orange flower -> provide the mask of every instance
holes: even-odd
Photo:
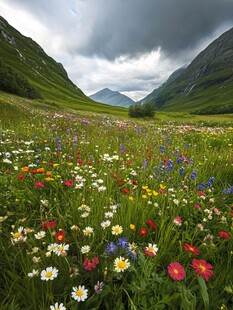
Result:
[[[38,168],[37,171],[39,173],[43,173],[44,172],[44,168]]]
[[[46,176],[51,176],[52,172],[51,171],[47,171],[46,174]]]
[[[23,167],[22,170],[24,172],[28,172],[29,171],[29,167]]]

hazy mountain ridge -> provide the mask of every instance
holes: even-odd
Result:
[[[98,102],[104,103],[114,106],[130,107],[129,106],[136,103],[132,100],[132,99],[121,93],[117,91],[114,91],[108,88],[105,88],[89,96],[92,99]]]

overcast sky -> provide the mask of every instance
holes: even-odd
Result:
[[[144,97],[166,80],[171,73],[180,67],[188,63],[212,41],[225,31],[233,27],[233,0],[0,0],[0,13],[9,23],[23,34],[30,37],[43,47],[46,53],[51,56],[57,61],[62,63],[72,81],[88,96],[106,87],[122,92],[136,101]]]

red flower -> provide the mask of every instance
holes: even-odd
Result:
[[[206,196],[204,192],[200,191],[198,191],[198,195],[200,196],[204,196],[205,197]]]
[[[69,187],[73,185],[74,181],[72,180],[67,180],[69,181],[65,181],[64,184],[65,186]]]
[[[183,247],[184,249],[185,250],[191,252],[191,253],[196,255],[200,255],[200,253],[197,249],[197,247],[191,244],[185,243]]]
[[[24,179],[25,175],[26,174],[20,174],[22,175],[18,175],[18,179],[20,180]]]
[[[141,236],[146,236],[148,232],[146,228],[141,228],[139,232]]]
[[[92,261],[88,258],[86,258],[83,264],[83,265],[85,269],[85,270],[89,270],[89,271],[93,269],[99,264],[99,260],[98,257],[94,257],[92,260]]]
[[[36,174],[37,174],[37,170],[34,169],[29,172],[33,175]]]
[[[117,179],[118,175],[119,174],[114,174],[113,173],[112,178]]]
[[[125,194],[129,194],[129,190],[126,188],[124,188],[123,191]]]
[[[55,227],[57,223],[54,221],[45,221],[47,222],[42,222],[42,228],[43,230],[47,230],[50,229],[55,228]]]
[[[230,236],[227,232],[221,231],[217,233],[219,234],[219,236],[224,239],[230,239]]]
[[[208,263],[204,260],[193,259],[192,261],[191,268],[192,266],[195,270],[195,274],[196,273],[201,276],[202,276],[207,282],[212,275],[213,277],[213,269],[212,265]]]
[[[56,237],[56,241],[59,242],[64,242],[65,238],[65,232],[62,230],[56,232],[56,236],[54,237]]]
[[[157,227],[156,226],[153,220],[149,219],[147,222],[147,225],[151,227],[153,229],[151,230],[156,230]]]
[[[40,188],[44,188],[45,185],[44,184],[40,182],[36,182],[35,185],[36,187]]]
[[[168,273],[170,277],[174,280],[178,281],[182,281],[185,278],[186,274],[185,270],[180,263],[176,262],[172,262],[168,267]]]
[[[138,181],[136,180],[132,180],[132,183],[135,185],[139,184],[138,183]]]

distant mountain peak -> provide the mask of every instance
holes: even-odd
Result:
[[[106,87],[106,88],[103,89],[88,97],[96,101],[114,106],[117,106],[128,107],[136,102],[133,101],[133,100],[125,95],[124,95],[117,91],[114,91]]]

